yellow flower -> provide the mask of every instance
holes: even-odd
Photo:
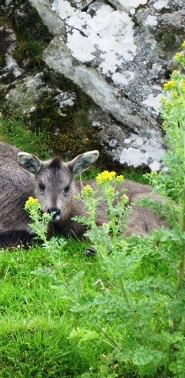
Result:
[[[38,204],[38,199],[34,198],[30,196],[26,202],[26,205]]]
[[[178,99],[179,95],[177,91],[175,89],[172,94],[172,99]]]
[[[166,90],[170,90],[175,88],[175,84],[174,80],[169,80],[168,82],[164,84],[164,89]]]
[[[121,201],[125,204],[127,204],[129,201],[129,199],[127,195],[125,194],[121,197]]]
[[[185,47],[185,41],[183,41],[182,46],[183,47]]]
[[[164,99],[164,101],[162,102],[164,106],[165,106],[167,110],[169,110],[173,107],[173,103],[169,100]]]
[[[109,196],[113,196],[115,193],[115,189],[113,187],[109,187],[106,191],[106,194]]]
[[[158,172],[154,170],[153,171],[152,170],[150,174],[149,174],[151,178],[154,177],[158,175]]]
[[[182,57],[184,55],[182,53],[178,52],[174,55],[177,57]]]
[[[119,183],[122,183],[124,180],[124,176],[122,175],[120,175],[116,177],[116,181]]]
[[[185,57],[182,53],[178,52],[175,54],[175,60],[179,63],[183,63],[185,59]]]
[[[107,171],[103,171],[103,172],[98,174],[96,178],[97,185],[98,184],[104,184],[104,183],[112,181],[116,175],[116,172],[112,171],[112,172]]]
[[[83,195],[91,196],[93,194],[93,190],[91,186],[89,185],[85,185],[87,186],[83,187],[82,192]]]
[[[35,208],[40,209],[41,207],[38,201],[39,200],[30,196],[26,202],[25,205],[25,209],[28,209],[34,206]]]

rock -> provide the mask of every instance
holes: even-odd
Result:
[[[20,81],[14,82],[15,84],[14,88],[10,89],[7,94],[6,96],[7,104],[9,108],[13,113],[22,114],[33,112],[36,108],[37,103],[43,91],[49,91],[50,89],[43,86],[42,83],[42,73],[38,74],[34,75],[36,76],[31,76],[27,77]]]
[[[153,163],[149,164],[149,169],[150,167],[151,171],[159,171],[161,166],[160,165],[158,161],[153,161]]]
[[[166,29],[166,25],[174,27],[175,22],[182,37],[176,38],[171,54],[171,59],[175,48],[179,47],[183,38],[184,30],[181,26],[184,19],[183,5],[175,2],[171,10],[167,1],[156,1],[153,5],[143,1],[131,1],[126,7],[124,1],[112,1],[108,4],[98,1],[93,2],[85,7],[86,11],[79,6],[79,2],[74,2],[73,6],[66,0],[53,0],[52,9],[64,23],[66,32],[59,35],[54,38],[44,52],[43,57],[48,66],[56,71],[60,72],[69,78],[83,90],[105,112],[110,114],[117,121],[121,123],[119,138],[109,139],[109,135],[103,135],[103,130],[99,134],[100,140],[110,147],[110,154],[120,162],[137,166],[143,164],[148,165],[151,160],[156,161],[156,154],[154,150],[158,151],[157,159],[159,162],[165,151],[158,117],[163,84],[166,80],[165,75],[168,65],[169,52],[165,57],[164,49],[166,45],[164,34]],[[138,136],[138,143],[132,144],[126,152],[124,146],[124,138],[134,131]],[[148,142],[144,144],[146,152],[142,153],[139,149],[143,132],[147,137]],[[160,27],[163,34],[163,42],[158,44],[157,32]],[[153,138],[157,139],[158,148],[151,148]],[[160,26],[161,21],[164,27]],[[169,13],[175,9],[174,13]],[[161,49],[163,57],[161,59]]]
[[[35,9],[50,32],[51,37],[43,53],[43,58],[49,69],[64,76],[74,83],[74,89],[53,94],[51,83],[46,84],[46,90],[58,101],[60,114],[65,117],[65,110],[69,107],[74,108],[78,97],[76,93],[76,86],[94,101],[87,111],[88,118],[93,135],[97,135],[100,143],[112,159],[120,164],[137,166],[146,165],[151,169],[157,170],[161,168],[161,159],[165,151],[165,145],[161,128],[161,121],[159,116],[160,100],[163,93],[163,85],[169,77],[175,65],[173,58],[175,52],[181,50],[181,44],[185,36],[185,4],[183,0],[155,0],[151,2],[144,0],[131,0],[127,2],[123,0],[96,1],[88,0],[74,0],[72,4],[67,0],[28,0],[29,4]],[[42,95],[42,86],[40,82],[44,76],[40,71],[37,77],[34,73],[34,80],[29,76],[18,82],[24,67],[14,66],[15,78],[14,87],[11,91],[7,90],[7,103],[11,101],[16,106],[16,100],[23,101],[26,112],[32,112],[37,105],[38,98]],[[26,97],[20,100],[20,94],[24,86],[25,93],[29,92],[34,101],[26,101]],[[8,0],[3,5],[3,9],[9,12],[14,6],[14,1]],[[23,6],[17,5],[18,11],[23,12]],[[56,127],[56,133],[60,135],[60,128]]]

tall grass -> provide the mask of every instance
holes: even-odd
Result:
[[[0,117],[0,140],[14,145],[27,152],[36,154],[41,158],[46,159],[53,154],[51,138],[49,134],[44,131],[37,132],[31,131],[30,126],[24,121],[20,118]]]

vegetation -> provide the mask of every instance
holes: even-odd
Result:
[[[27,152],[36,154],[41,158],[46,159],[52,156],[53,151],[51,142],[50,135],[43,131],[37,130],[37,133],[30,130],[29,124],[19,118],[0,117],[0,140],[14,145]]]
[[[120,214],[120,202],[114,210],[112,206],[116,193],[116,186],[123,178],[112,172],[101,173],[97,177],[97,181],[107,197],[110,215],[110,222],[97,229],[94,223],[97,202],[93,198],[91,188],[86,188],[82,195],[82,200],[86,203],[90,216],[88,220],[92,228],[87,232],[98,252],[91,259],[84,254],[89,244],[85,241],[57,239],[46,240],[43,220],[38,217],[38,204],[33,199],[29,199],[26,206],[31,213],[36,232],[42,241],[42,245],[26,250],[22,249],[2,250],[0,257],[1,283],[0,310],[0,377],[28,377],[125,378],[142,377],[181,378],[185,377],[184,369],[185,361],[185,313],[184,306],[185,288],[184,284],[185,250],[185,116],[185,75],[174,71],[169,82],[165,85],[166,95],[162,102],[163,106],[161,113],[163,118],[169,150],[165,155],[164,162],[166,169],[158,174],[154,172],[146,175],[158,191],[165,196],[168,206],[168,210],[160,208],[170,222],[171,228],[158,230],[144,238],[134,235],[126,239],[120,237],[119,226],[126,210],[126,195],[122,196],[123,206]],[[185,57],[178,53],[175,58],[185,69]],[[109,236],[111,228],[113,237]],[[44,225],[48,222],[45,218]]]

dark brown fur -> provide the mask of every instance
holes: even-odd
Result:
[[[45,212],[54,212],[53,221],[50,225],[49,230],[49,238],[56,233],[66,236],[82,236],[86,230],[84,225],[75,222],[72,218],[77,215],[85,215],[86,213],[83,203],[75,197],[80,193],[84,185],[89,184],[94,188],[97,188],[94,180],[81,183],[81,181],[75,181],[73,177],[89,168],[95,162],[99,155],[97,151],[88,152],[78,156],[70,162],[65,163],[57,157],[47,161],[43,162],[33,155],[22,152],[18,149],[4,143],[0,142],[0,246],[4,247],[16,245],[21,242],[25,243],[32,240],[33,234],[29,225],[30,221],[28,214],[24,209],[25,203],[29,196],[37,197]],[[162,219],[158,219],[157,214],[148,208],[138,206],[134,206],[133,211],[128,220],[128,228],[125,233],[129,235],[133,233],[144,235],[155,228],[159,228],[166,223]],[[152,193],[152,187],[134,182],[129,180],[125,180],[123,185],[129,198],[129,204],[144,196],[158,197],[163,202],[163,198]],[[100,203],[97,216],[97,224],[100,225],[107,221],[105,203]]]

